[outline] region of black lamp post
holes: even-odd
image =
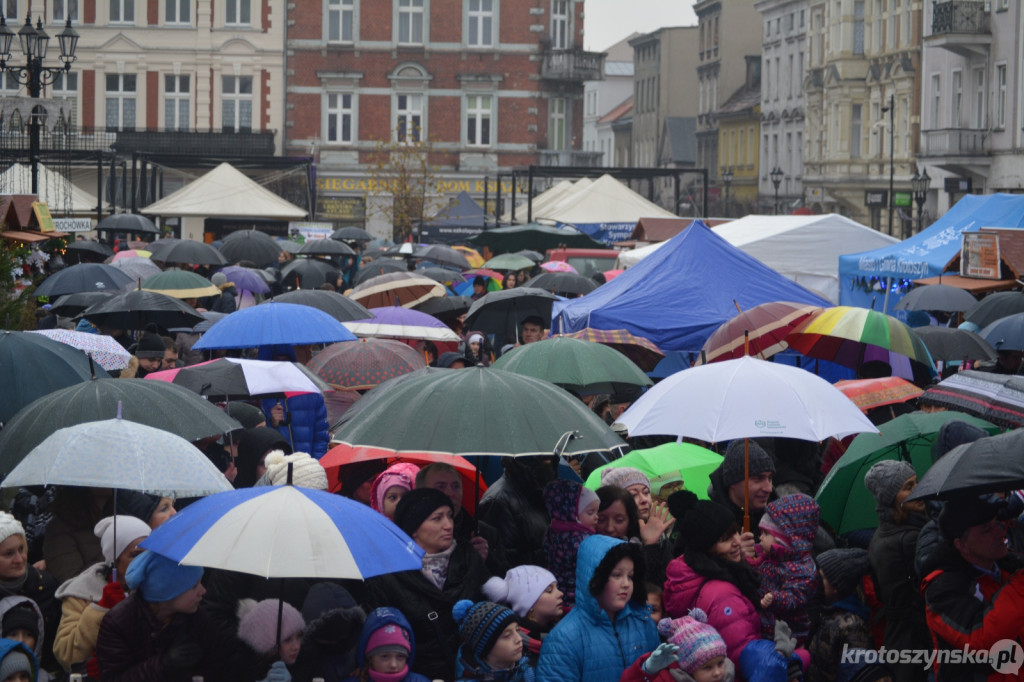
[[[725,191],[725,217],[729,217],[731,213],[730,210],[730,188],[734,175],[733,171],[727,169],[722,172],[721,175]]]
[[[881,113],[889,113],[890,149],[890,163],[888,203],[888,230],[890,235],[893,235],[894,190],[894,113],[895,109],[894,98],[894,94],[890,94],[889,103],[887,106],[881,108]],[[906,235],[901,235],[904,239]]]
[[[916,171],[911,179],[911,183],[918,214],[918,233],[923,229],[923,208],[929,188],[931,179],[926,170],[919,175]]]
[[[70,17],[57,37],[61,51],[60,60],[63,65],[58,67],[46,67],[42,65],[46,57],[50,37],[44,30],[41,18],[37,19],[36,28],[32,27],[31,13],[17,35],[6,23],[5,18],[0,17],[0,73],[5,72],[11,75],[19,84],[26,85],[30,98],[37,99],[42,95],[42,86],[54,83],[59,75],[70,71],[71,63],[76,60],[75,53],[79,36],[72,27]],[[38,168],[40,157],[41,118],[45,118],[45,114],[34,109],[29,120],[31,180],[31,193],[38,195]],[[23,66],[13,66],[9,63],[12,57],[11,47],[16,34],[27,63]]]
[[[774,190],[774,214],[777,215],[779,211],[779,188],[785,173],[780,167],[775,166],[770,173],[770,177]]]

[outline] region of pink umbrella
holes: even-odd
[[[129,249],[125,249],[117,252],[113,257],[111,262],[128,258],[147,257],[149,252],[145,252],[145,254],[139,250]]]
[[[571,265],[567,262],[563,261],[551,261],[540,264],[540,267],[549,272],[564,272],[578,274],[578,271]]]

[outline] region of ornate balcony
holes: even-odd
[[[541,70],[541,77],[548,80],[553,80],[577,82],[603,80],[604,76],[604,65],[605,53],[589,52],[577,49],[563,50],[546,49],[544,55]]]
[[[590,167],[600,167],[602,163],[603,152],[597,151],[572,151],[542,150],[538,152],[540,157],[539,161],[541,166],[567,166]]]
[[[966,58],[988,54],[992,39],[990,24],[989,2],[985,0],[947,0],[943,2],[935,2],[933,6],[932,33],[924,39],[934,46],[941,47]]]

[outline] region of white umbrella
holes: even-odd
[[[63,329],[49,329],[45,330],[30,330],[30,333],[40,334],[59,342],[77,348],[88,355],[106,370],[119,370],[128,367],[131,359],[131,354],[113,338],[106,335],[74,331]]]

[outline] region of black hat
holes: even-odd
[[[677,527],[679,531],[677,550],[685,548],[686,551],[707,551],[725,535],[729,529],[737,524],[737,520],[731,511],[725,506],[716,502],[705,500],[699,500],[691,491],[679,491],[669,496],[669,508],[672,513],[683,512],[675,518],[682,518],[682,524]]]
[[[871,568],[868,551],[860,548],[840,548],[826,551],[818,555],[817,560],[818,567],[840,597],[844,598],[853,592],[863,576],[867,574]]]
[[[338,477],[342,483],[340,493],[344,497],[352,498],[358,488],[368,481],[371,481],[388,467],[385,460],[369,460],[363,462],[359,462],[343,465],[339,468]]]
[[[977,426],[958,420],[951,420],[941,426],[932,447],[932,454],[933,462],[937,461],[951,450],[959,445],[970,443],[990,435]]]
[[[39,635],[39,616],[31,606],[26,603],[20,603],[9,609],[4,615],[2,622],[2,633],[5,637],[18,629],[22,629],[26,630],[38,639]]]
[[[144,333],[136,346],[134,354],[137,358],[163,358],[166,350],[166,347],[163,340],[159,335],[148,333]]]
[[[243,428],[247,429],[254,428],[262,424],[265,424],[267,420],[266,416],[261,409],[247,403],[239,401],[232,401],[227,403],[225,410],[228,415],[240,422]]]
[[[445,494],[433,488],[419,488],[406,493],[399,502],[394,513],[394,523],[408,535],[412,536],[422,524],[434,511],[443,506],[452,508],[451,499]]]
[[[985,524],[998,517],[1008,505],[1007,501],[990,495],[980,497],[972,496],[956,498],[946,501],[938,521],[941,532],[946,539],[951,541],[961,537],[972,527]]]
[[[116,505],[118,513],[122,513],[130,515],[139,519],[148,525],[151,517],[159,505],[161,497],[131,490],[118,490]]]

